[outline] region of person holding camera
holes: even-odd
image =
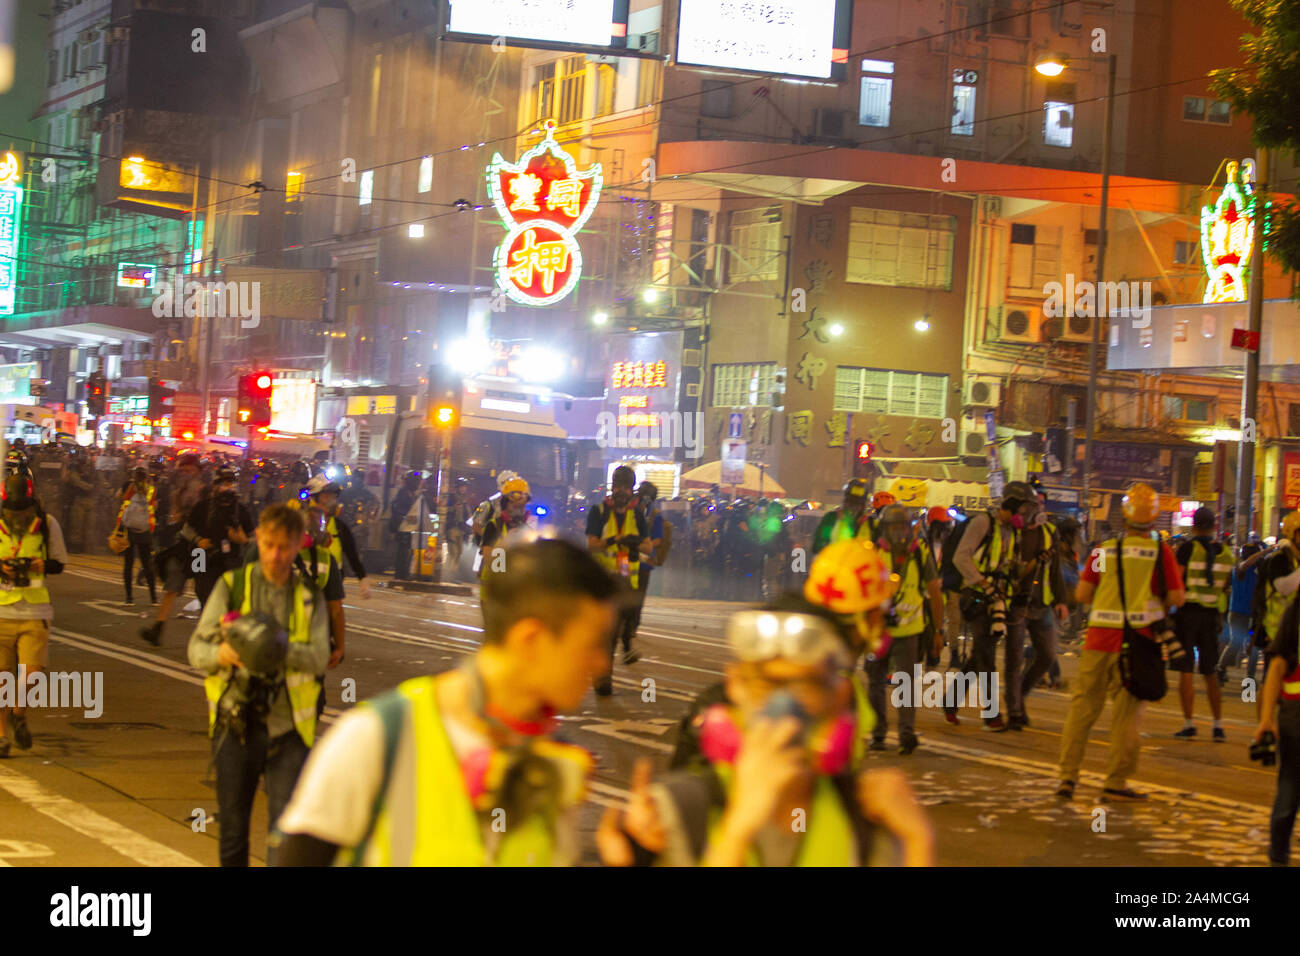
[[[1180,673],[1180,696],[1185,726],[1173,736],[1185,739],[1195,738],[1197,731],[1192,718],[1194,703],[1194,682],[1192,672],[1195,656],[1206,685],[1206,692],[1213,718],[1212,740],[1223,743],[1226,737],[1221,721],[1222,713],[1221,688],[1216,670],[1219,656],[1219,638],[1222,628],[1222,614],[1227,610],[1228,596],[1234,564],[1231,547],[1215,540],[1216,514],[1207,507],[1199,507],[1193,515],[1193,538],[1179,545],[1176,556],[1184,577],[1187,600],[1174,617],[1177,634],[1185,653],[1170,663],[1170,669]]]
[[[153,534],[156,524],[156,489],[149,479],[147,471],[144,467],[137,467],[133,470],[132,479],[122,491],[120,506],[115,529],[126,532],[128,545],[123,555],[123,579],[125,591],[125,606],[133,606],[132,587],[135,555],[139,554],[141,567],[149,589],[151,604],[158,605],[156,583],[152,559],[153,551]]]
[[[634,663],[639,657],[631,647],[639,614],[634,595],[638,592],[641,554],[650,550],[649,528],[642,513],[633,507],[635,473],[631,467],[622,465],[615,469],[611,478],[611,494],[603,502],[589,510],[586,531],[589,549],[604,568],[626,583],[629,589],[610,647],[611,664],[619,643],[623,644],[625,664]],[[596,687],[596,693],[602,697],[612,694],[612,665],[611,672],[604,675]]]
[[[1005,485],[1003,497],[997,507],[970,517],[952,556],[952,566],[961,576],[961,611],[971,642],[971,651],[964,664],[963,673],[971,675],[971,686],[977,686],[981,674],[996,674],[996,645],[1007,633],[1007,586],[1013,580],[1017,564],[1018,532],[1037,513],[1038,503],[1035,495],[1026,482],[1014,481]],[[1006,731],[1008,724],[999,713],[984,718],[986,729],[996,732]],[[959,722],[956,707],[945,700],[945,717],[952,725]],[[1008,680],[1015,659],[1009,643],[1006,649]],[[991,700],[980,704],[997,704]]]
[[[502,485],[499,503],[494,514],[484,526],[480,540],[480,579],[485,582],[489,574],[502,569],[494,566],[493,552],[503,548],[505,539],[509,533],[525,526],[527,522],[527,506],[531,499],[530,487],[524,479],[516,476]]]
[[[1025,699],[1041,679],[1056,663],[1058,629],[1068,618],[1067,589],[1062,571],[1061,554],[1053,527],[1048,521],[1042,495],[1038,497],[1039,511],[1027,519],[1027,525],[1019,535],[1018,558],[1020,572],[1014,583],[1007,618],[1008,633],[1006,687],[1009,730],[1018,731],[1030,725],[1024,704]],[[1026,639],[1030,642],[1033,657],[1027,668],[1023,668]]]
[[[300,511],[278,503],[263,510],[256,531],[258,560],[220,575],[188,646],[189,663],[207,674],[204,683],[216,774],[221,866],[248,866],[250,817],[259,779],[265,777],[269,827],[273,827],[289,799],[316,735],[320,681],[329,660],[329,619],[323,593],[295,567],[306,525]]]
[[[1075,591],[1079,604],[1092,604],[1073,694],[1062,735],[1058,797],[1072,800],[1089,733],[1109,698],[1113,701],[1110,747],[1102,799],[1143,800],[1148,796],[1127,786],[1127,779],[1136,771],[1139,754],[1139,725],[1143,702],[1125,687],[1120,668],[1127,631],[1129,640],[1161,640],[1155,631],[1168,610],[1183,605],[1185,594],[1180,568],[1171,547],[1150,533],[1159,512],[1159,496],[1150,486],[1138,481],[1129,490],[1121,503],[1127,531],[1122,537],[1105,540],[1091,553]]]
[[[182,537],[204,551],[203,560],[195,570],[195,588],[199,601],[205,604],[222,574],[243,564],[243,551],[254,531],[254,524],[248,507],[237,498],[237,474],[232,467],[222,466],[216,470],[211,490],[191,511],[181,532]]]
[[[15,688],[19,679],[30,680],[47,667],[49,638],[53,609],[44,578],[62,572],[67,556],[61,529],[56,520],[47,514],[34,496],[34,490],[29,471],[14,471],[5,478],[3,502],[0,506],[0,556],[0,603],[0,675],[12,674]],[[24,708],[13,707],[12,712],[13,743],[21,750],[31,749],[32,739]],[[0,758],[8,757],[10,750],[9,727],[11,714],[8,708],[0,707]]]

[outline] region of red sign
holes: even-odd
[[[1251,332],[1245,329],[1234,329],[1232,334],[1231,343],[1232,348],[1256,353],[1259,349],[1260,332]]]
[[[178,391],[172,399],[171,420],[171,437],[190,440],[202,437],[202,395],[198,393],[190,393]]]
[[[1300,508],[1300,453],[1294,452],[1288,452],[1284,454],[1283,503],[1285,508],[1290,509]]]

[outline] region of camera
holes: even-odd
[[[1277,759],[1276,747],[1277,743],[1276,737],[1272,731],[1266,731],[1258,740],[1251,743],[1249,750],[1249,756],[1251,761],[1259,761],[1263,766],[1268,767],[1275,766]]]
[[[1185,652],[1181,641],[1177,638],[1172,621],[1168,617],[1164,617],[1154,623],[1151,627],[1152,635],[1159,644],[1163,645],[1171,662],[1181,659]]]
[[[26,588],[31,586],[31,558],[20,558],[14,557],[3,562],[9,569],[3,573],[5,579],[13,588]]]

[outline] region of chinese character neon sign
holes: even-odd
[[[21,184],[22,165],[18,154],[8,150],[0,159],[0,315],[13,315],[15,310],[17,279],[17,260],[24,190]]]
[[[524,153],[517,164],[508,163],[497,153],[487,171],[489,196],[509,231],[494,255],[498,286],[511,299],[523,305],[546,306],[562,300],[575,288],[581,274],[582,258],[576,234],[594,211],[603,183],[600,163],[580,173],[571,157],[554,141],[555,122],[545,121],[543,141]]]
[[[1247,300],[1247,286],[1254,235],[1258,220],[1257,197],[1253,181],[1242,176],[1238,162],[1228,162],[1227,167],[1227,181],[1215,205],[1203,207],[1201,217],[1201,248],[1208,281],[1203,303],[1241,302]]]
[[[667,388],[667,365],[664,361],[655,362],[647,361],[645,362],[615,362],[612,368],[611,388]]]

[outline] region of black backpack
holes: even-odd
[[[943,544],[943,553],[940,569],[940,575],[943,589],[947,591],[958,592],[963,588],[963,577],[960,571],[954,566],[953,561],[959,542],[970,524],[973,516],[956,523]],[[976,550],[986,548],[992,538],[994,527],[994,520],[990,514],[989,528]]]

